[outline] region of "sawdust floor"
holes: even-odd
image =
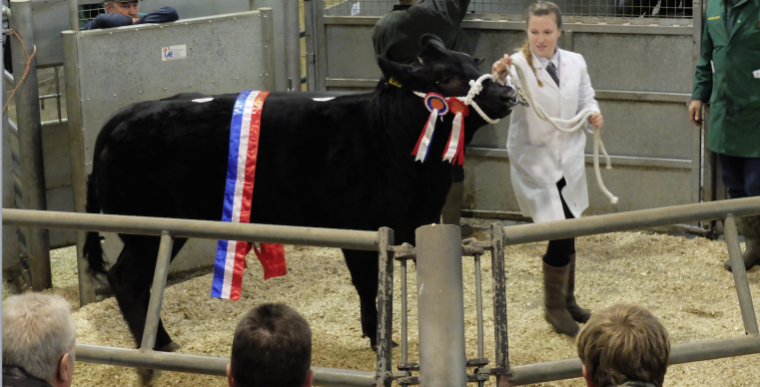
[[[581,304],[593,311],[619,302],[642,303],[662,320],[675,344],[738,336],[744,334],[732,275],[721,268],[727,254],[724,242],[636,232],[607,234],[581,238],[577,240],[578,266],[576,294]],[[285,302],[300,312],[312,325],[314,346],[313,366],[373,371],[376,354],[370,350],[368,340],[361,338],[358,299],[339,249],[286,246],[289,275],[264,281],[260,267],[254,258],[249,260],[240,302],[210,299],[211,274],[207,273],[167,287],[162,315],[165,325],[183,353],[229,357],[234,328],[243,314],[262,302]],[[510,358],[513,365],[525,364],[577,357],[573,340],[554,333],[542,319],[542,279],[540,257],[546,248],[546,242],[507,247]],[[665,386],[760,386],[760,354],[669,367]],[[133,348],[131,337],[113,297],[75,310],[79,343]],[[137,375],[133,369],[77,362],[74,386],[137,385]],[[63,294],[75,308],[78,303],[74,249],[68,248],[53,252],[54,292]],[[474,267],[471,257],[464,262],[468,358],[477,357]],[[162,371],[154,386],[226,386],[226,378]],[[493,359],[493,331],[491,313],[490,255],[483,256],[486,328],[486,357]],[[416,361],[417,343],[416,301],[412,294],[410,298],[410,361]],[[756,310],[760,309],[760,270],[754,268],[748,275]],[[395,341],[400,342],[398,311],[400,306],[399,271],[396,267]],[[535,386],[586,386],[581,379],[539,384]],[[410,270],[409,289],[416,289],[414,270]],[[398,347],[394,352],[395,362],[401,361]],[[475,235],[482,240],[489,238],[483,231]]]

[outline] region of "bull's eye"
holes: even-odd
[[[452,78],[444,78],[444,79],[437,81],[436,80],[436,84],[447,84],[451,83]]]

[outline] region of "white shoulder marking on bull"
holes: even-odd
[[[323,97],[321,98],[313,98],[313,101],[318,102],[325,102],[330,101],[336,98],[334,97]]]
[[[192,102],[199,103],[204,103],[209,102],[215,99],[211,97],[207,97],[209,98],[204,98],[196,99],[192,100]]]

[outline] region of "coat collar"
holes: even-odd
[[[751,15],[758,12],[758,2],[745,0],[746,4],[744,4],[743,8],[735,23],[730,35],[728,37],[729,42],[731,39],[743,25],[746,25],[751,18]],[[756,25],[749,26],[755,28],[760,28],[760,26]],[[723,9],[724,15],[725,18],[725,7],[720,7]]]
[[[531,54],[533,58],[533,63],[536,70],[537,79],[540,79],[544,84],[553,89],[559,91],[559,88],[542,64],[537,55],[531,51]],[[562,50],[558,48],[558,53],[560,57],[560,66],[563,66],[566,61],[561,59],[563,57]],[[566,73],[564,70],[560,70],[560,74]]]

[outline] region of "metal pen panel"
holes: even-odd
[[[264,90],[269,89],[269,60],[273,46],[265,44],[263,37],[268,34],[262,12],[253,11],[221,16],[186,20],[158,25],[142,25],[102,30],[82,31],[77,34],[78,65],[85,160],[88,173],[91,169],[94,144],[98,133],[109,117],[123,107],[136,102],[165,98],[182,92],[199,92],[212,94],[237,93],[243,89]],[[164,49],[173,50],[176,56],[164,57]]]

